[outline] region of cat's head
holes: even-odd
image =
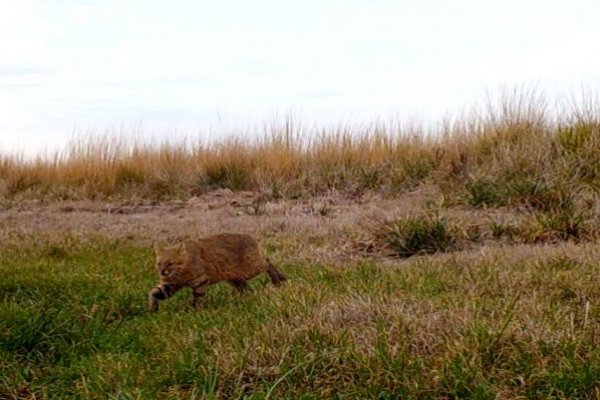
[[[155,247],[156,261],[156,269],[161,279],[167,281],[177,281],[181,276],[182,272],[186,265],[187,261],[187,256],[183,244],[169,247],[161,247],[157,246]]]

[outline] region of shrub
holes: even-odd
[[[241,190],[248,189],[251,184],[250,172],[249,168],[238,163],[217,163],[217,164],[205,166],[205,172],[201,179],[200,185],[206,185],[207,188],[224,188],[232,190]]]
[[[560,240],[573,240],[578,241],[583,239],[590,233],[586,226],[585,212],[581,211],[575,211],[571,209],[565,209],[549,212],[536,214],[535,219],[535,225],[538,229],[532,237],[533,241]]]
[[[428,254],[448,251],[455,247],[457,241],[452,229],[447,220],[438,216],[432,216],[423,215],[419,216],[409,217],[385,223],[378,231],[376,235],[378,240],[383,242],[387,248],[391,250],[395,256],[405,258],[420,254]]]
[[[490,177],[486,176],[484,177],[472,179],[465,184],[466,194],[467,200],[470,205],[476,207],[500,206],[505,204],[505,197],[501,189],[500,185]]]
[[[125,165],[121,165],[116,168],[114,178],[114,185],[116,189],[125,189],[134,187],[138,187],[144,184],[145,178],[144,173],[138,168],[131,166]]]
[[[500,239],[504,238],[509,240],[513,240],[516,237],[521,233],[521,229],[517,226],[496,221],[491,221],[489,225],[491,231],[492,237],[496,239]]]
[[[521,178],[508,182],[507,189],[511,205],[516,206],[524,206],[528,208],[545,212],[554,212],[560,210],[569,210],[573,208],[575,199],[575,192],[563,184],[552,182],[539,178]]]

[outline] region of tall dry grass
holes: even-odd
[[[550,110],[543,96],[532,92],[516,91],[502,96],[499,101],[489,101],[486,107],[443,122],[436,128],[426,129],[412,125],[374,123],[360,128],[307,130],[290,118],[280,126],[267,129],[251,138],[228,137],[217,141],[166,143],[134,141],[122,136],[86,136],[73,139],[66,148],[51,155],[32,159],[6,154],[0,156],[0,197],[7,205],[32,198],[50,201],[65,199],[114,199],[155,201],[186,198],[217,188],[261,191],[273,197],[297,198],[335,190],[356,195],[369,190],[392,195],[408,190],[425,182],[436,184],[446,191],[466,191],[475,205],[494,201],[503,203],[531,201],[537,187],[562,187],[566,190],[597,189],[600,185],[600,106],[592,100],[573,102],[565,108]],[[480,199],[482,190],[496,191],[489,196],[498,200]]]

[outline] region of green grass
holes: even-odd
[[[254,291],[247,295],[234,294],[227,285],[211,286],[203,309],[195,311],[189,307],[190,293],[180,293],[163,304],[158,314],[146,311],[146,294],[155,282],[151,250],[122,242],[100,239],[82,242],[69,238],[25,248],[2,248],[0,260],[0,398],[161,398],[337,399],[454,398],[597,398],[600,369],[600,325],[600,288],[597,283],[600,266],[576,262],[565,256],[539,261],[509,263],[491,256],[467,264],[456,258],[417,257],[395,265],[359,262],[342,267],[288,262],[280,265],[290,279],[282,288],[273,288],[263,276],[252,281]]]

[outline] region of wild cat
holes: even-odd
[[[187,240],[173,247],[156,247],[156,268],[160,278],[160,283],[149,292],[149,308],[154,311],[158,310],[158,302],[173,296],[176,292],[185,287],[191,287],[193,295],[193,305],[198,306],[205,295],[207,286],[225,280],[241,292],[249,290],[248,280],[264,272],[268,274],[273,284],[278,285],[288,278],[275,268],[268,258],[262,257],[257,242],[252,236],[245,234],[224,233],[196,240]]]

